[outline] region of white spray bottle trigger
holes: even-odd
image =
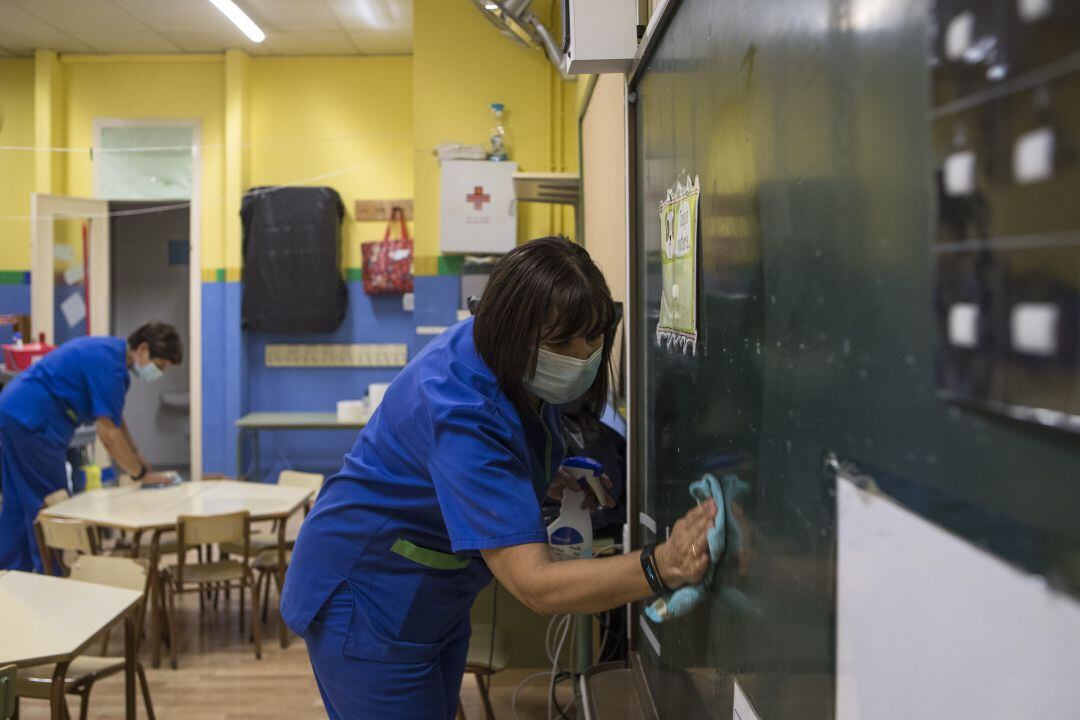
[[[578,483],[579,487],[584,488],[583,480],[593,492],[600,504],[603,505],[606,495],[606,491],[600,479],[600,466],[594,461],[582,458],[571,458],[563,466],[563,470],[573,477]],[[574,463],[589,464],[588,468],[580,466]]]

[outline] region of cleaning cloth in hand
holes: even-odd
[[[741,543],[741,534],[731,515],[731,510],[725,502],[725,497],[733,498],[741,482],[734,474],[725,475],[722,483],[711,474],[706,474],[699,480],[690,484],[689,492],[699,505],[711,499],[716,500],[717,508],[713,526],[707,533],[711,565],[701,583],[682,587],[662,595],[645,608],[646,616],[654,622],[659,623],[688,614],[692,609],[702,601],[714,578],[716,566],[729,546],[736,552]]]

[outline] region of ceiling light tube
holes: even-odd
[[[210,0],[208,1],[218,9],[251,40],[257,43],[262,42],[265,38],[265,34],[247,14],[231,0]]]

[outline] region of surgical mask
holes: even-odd
[[[526,388],[532,393],[546,402],[556,405],[562,405],[583,396],[593,384],[602,360],[602,348],[598,348],[588,359],[584,360],[559,354],[540,348],[538,352],[535,375],[532,379],[523,379]]]
[[[144,365],[134,365],[132,371],[132,376],[147,382],[152,382],[162,378],[163,372],[152,360]]]

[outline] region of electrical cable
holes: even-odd
[[[549,676],[549,671],[544,670],[533,674],[526,677],[516,686],[511,699],[511,707],[514,720],[522,720],[518,714],[517,707],[518,695],[523,687],[529,682],[538,678]]]
[[[178,201],[162,201],[163,204],[151,207],[98,213],[79,214],[70,218],[75,220],[96,219],[103,219],[150,214],[175,210],[185,208],[190,208],[192,201],[186,200]],[[301,186],[356,171],[364,167],[365,163],[361,163],[318,175],[277,185],[262,187],[248,191],[244,196],[258,196],[279,191],[283,189]],[[32,214],[22,216],[0,216],[0,221],[11,221],[32,220],[37,219]],[[225,197],[215,199],[224,203]]]

